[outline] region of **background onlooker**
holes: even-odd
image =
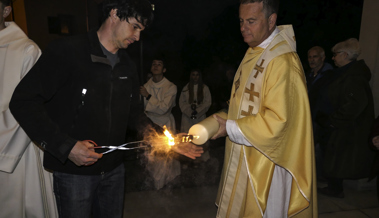
[[[154,123],[162,127],[166,126],[169,131],[173,134],[175,134],[176,126],[174,117],[171,111],[175,104],[177,89],[176,85],[163,76],[167,69],[163,57],[155,57],[152,63],[151,70],[152,76],[145,85],[140,87],[140,93],[144,98],[145,113]],[[148,159],[146,166],[151,175],[154,179],[154,184],[156,189],[160,189],[177,177],[181,173],[179,161],[164,154],[160,155],[147,155]]]
[[[325,62],[325,52],[323,48],[319,46],[315,46],[308,50],[308,61],[310,68],[310,72],[308,72],[306,76],[308,91],[316,82],[316,81],[323,77],[325,71],[333,69],[333,68],[329,63]]]
[[[361,50],[357,39],[352,38],[345,41],[338,43],[332,48],[333,54],[333,59],[338,69],[334,70],[325,87],[320,93],[319,109],[316,115],[317,124],[321,126],[319,141],[321,147],[324,155],[324,173],[328,180],[328,186],[319,190],[320,193],[330,196],[340,198],[344,197],[343,188],[343,179],[357,179],[369,177],[370,163],[373,153],[369,148],[367,144],[370,135],[374,114],[373,98],[369,82],[371,74],[369,69],[363,60],[357,60]]]
[[[308,60],[310,71],[306,73],[307,87],[310,106],[312,116],[314,137],[314,141],[316,161],[317,180],[325,183],[322,167],[322,152],[320,146],[318,142],[319,128],[315,123],[315,111],[317,111],[317,105],[318,107],[317,101],[319,97],[320,91],[324,87],[324,83],[328,81],[328,76],[333,68],[329,63],[325,62],[325,52],[323,48],[319,46],[314,46],[308,50]]]
[[[200,70],[192,70],[190,76],[190,80],[188,84],[184,87],[181,93],[179,101],[179,105],[182,112],[181,132],[188,132],[191,126],[201,121],[206,118],[206,114],[211,104],[211,94],[209,90],[208,86],[203,83],[202,74]]]
[[[166,68],[164,60],[160,57],[155,57],[152,63],[151,70],[152,76],[147,82],[147,83],[140,87],[140,91],[141,95],[145,97],[144,101],[145,113],[153,122],[162,127],[165,125],[172,133],[175,133],[175,121],[174,117],[171,112],[172,108],[175,106],[175,102],[177,91],[176,85],[169,81],[164,75]]]
[[[181,132],[188,133],[191,126],[201,121],[206,118],[206,113],[209,109],[212,103],[211,94],[207,85],[203,84],[202,74],[200,70],[192,70],[190,74],[190,80],[188,84],[184,87],[181,93],[179,101],[179,105],[182,112],[181,127]],[[209,143],[204,144],[205,149],[205,153],[199,158],[193,161],[196,162],[206,161],[210,158],[208,149]]]

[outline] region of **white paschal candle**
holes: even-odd
[[[194,125],[189,129],[189,131],[188,135],[190,135],[194,136],[192,142],[193,143],[197,145],[201,145],[203,144],[212,137],[216,134],[219,128],[219,124],[217,120],[212,115]],[[227,115],[226,110],[221,110],[216,113],[214,113],[224,119],[227,119]]]

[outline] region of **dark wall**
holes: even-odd
[[[166,76],[180,87],[184,86],[188,80],[189,70],[193,68],[203,69],[207,84],[224,77],[222,70],[213,70],[219,66],[227,66],[237,68],[247,48],[240,35],[238,14],[239,0],[193,0],[189,1],[179,0],[150,0],[155,6],[155,19],[152,25],[142,33],[141,42],[134,43],[127,49],[137,64],[139,70],[144,75],[150,72],[151,60],[156,53],[164,54],[168,63]],[[304,68],[308,69],[307,58],[307,50],[311,47],[317,45],[324,47],[327,55],[327,61],[332,63],[330,49],[336,43],[351,37],[359,38],[363,0],[282,0],[277,24],[292,24],[296,35],[298,52],[303,64]],[[25,0],[29,36],[43,49],[52,40],[61,37],[67,37],[67,34],[49,32],[48,16],[71,20],[70,34],[78,34],[87,32],[87,17],[89,29],[98,28],[98,1],[90,0]]]
[[[85,33],[87,32],[87,11],[88,13],[88,27],[93,28],[98,24],[97,13],[97,4],[92,0],[24,0],[25,4],[25,10],[27,21],[29,37],[37,43],[40,47],[43,50],[50,41],[62,37],[66,37],[69,35]],[[67,27],[69,32],[61,31],[60,25]],[[50,27],[48,21],[50,18]]]

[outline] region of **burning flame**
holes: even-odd
[[[175,145],[175,140],[167,129],[166,126],[163,126],[164,130],[164,134],[165,134],[167,138],[167,142],[169,146],[171,146]]]

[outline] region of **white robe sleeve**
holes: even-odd
[[[4,103],[7,103],[5,110],[1,112],[0,117],[0,171],[11,173],[13,172],[21,158],[25,150],[31,141],[15,119],[11,113],[9,108],[9,104],[10,98]],[[39,57],[41,53],[39,48],[34,44],[26,43],[26,45],[23,56],[22,69],[19,73],[20,76],[18,83],[27,73],[35,63]],[[15,87],[8,86],[7,88],[14,90]],[[9,73],[8,71],[3,73]]]
[[[248,140],[243,136],[235,120],[227,120],[226,125],[227,134],[228,134],[230,140],[235,143],[238,144],[249,146],[252,146]]]

